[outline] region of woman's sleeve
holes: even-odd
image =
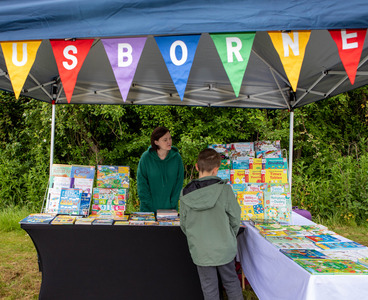
[[[140,202],[140,211],[145,212],[151,212],[152,210],[152,199],[148,181],[147,173],[144,166],[144,157],[142,156],[139,162],[137,172],[137,189],[138,195]]]
[[[171,202],[171,206],[177,210],[178,210],[178,203],[180,195],[180,193],[183,187],[184,177],[184,168],[182,159],[180,155],[179,154],[177,162],[179,166],[178,165],[178,170],[177,179],[172,192],[170,202]]]

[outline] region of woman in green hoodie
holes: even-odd
[[[138,194],[140,202],[140,211],[147,212],[155,212],[159,209],[178,209],[178,202],[181,190],[183,186],[184,174],[184,169],[182,159],[177,148],[172,146],[172,140],[171,135],[168,129],[164,127],[158,127],[152,132],[151,139],[151,146],[143,154],[139,162],[137,173],[137,182]]]

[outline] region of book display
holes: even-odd
[[[357,275],[368,275],[368,268],[356,262],[349,260],[342,260],[320,259],[295,259],[294,261],[299,265],[312,274],[318,275],[329,274]]]
[[[34,213],[36,214],[31,214],[25,218],[20,221],[19,224],[50,224],[51,221],[55,218],[56,214],[44,213]]]
[[[227,144],[212,144],[207,147],[212,148],[222,155],[222,163],[217,175],[222,179],[228,179],[242,209],[241,220],[245,221],[251,218],[274,220],[284,224],[289,224],[291,220],[292,203],[290,189],[288,181],[288,166],[287,159],[281,156],[281,151],[280,140],[275,141],[241,142]],[[229,169],[229,160],[231,167]]]

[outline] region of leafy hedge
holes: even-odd
[[[173,137],[173,144],[179,148],[185,165],[186,182],[197,176],[194,165],[198,152],[209,144],[216,143],[228,143],[238,141],[273,140],[281,139],[282,148],[289,149],[289,112],[284,110],[270,110],[227,108],[115,105],[56,105],[56,130],[54,163],[93,165],[102,164],[130,166],[132,187],[128,209],[133,210],[139,206],[135,185],[136,171],[140,156],[148,147],[152,130],[158,126],[165,126],[169,128]],[[352,92],[311,104],[295,110],[294,125],[293,204],[303,208],[309,209],[313,215],[349,222],[363,223],[368,219],[366,186],[368,167],[367,143],[368,139],[367,122],[366,87]],[[49,167],[51,104],[25,98],[16,100],[12,94],[0,93],[0,209],[9,206],[25,206],[36,211],[40,210],[46,190]]]

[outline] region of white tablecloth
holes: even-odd
[[[238,255],[245,275],[260,300],[302,300],[306,299],[311,300],[345,300],[368,299],[368,275],[312,275],[283,254],[273,245],[260,235],[257,229],[250,225],[247,226],[242,234],[238,236]],[[314,223],[303,217],[293,212],[292,220],[292,224],[299,225],[309,225]]]

